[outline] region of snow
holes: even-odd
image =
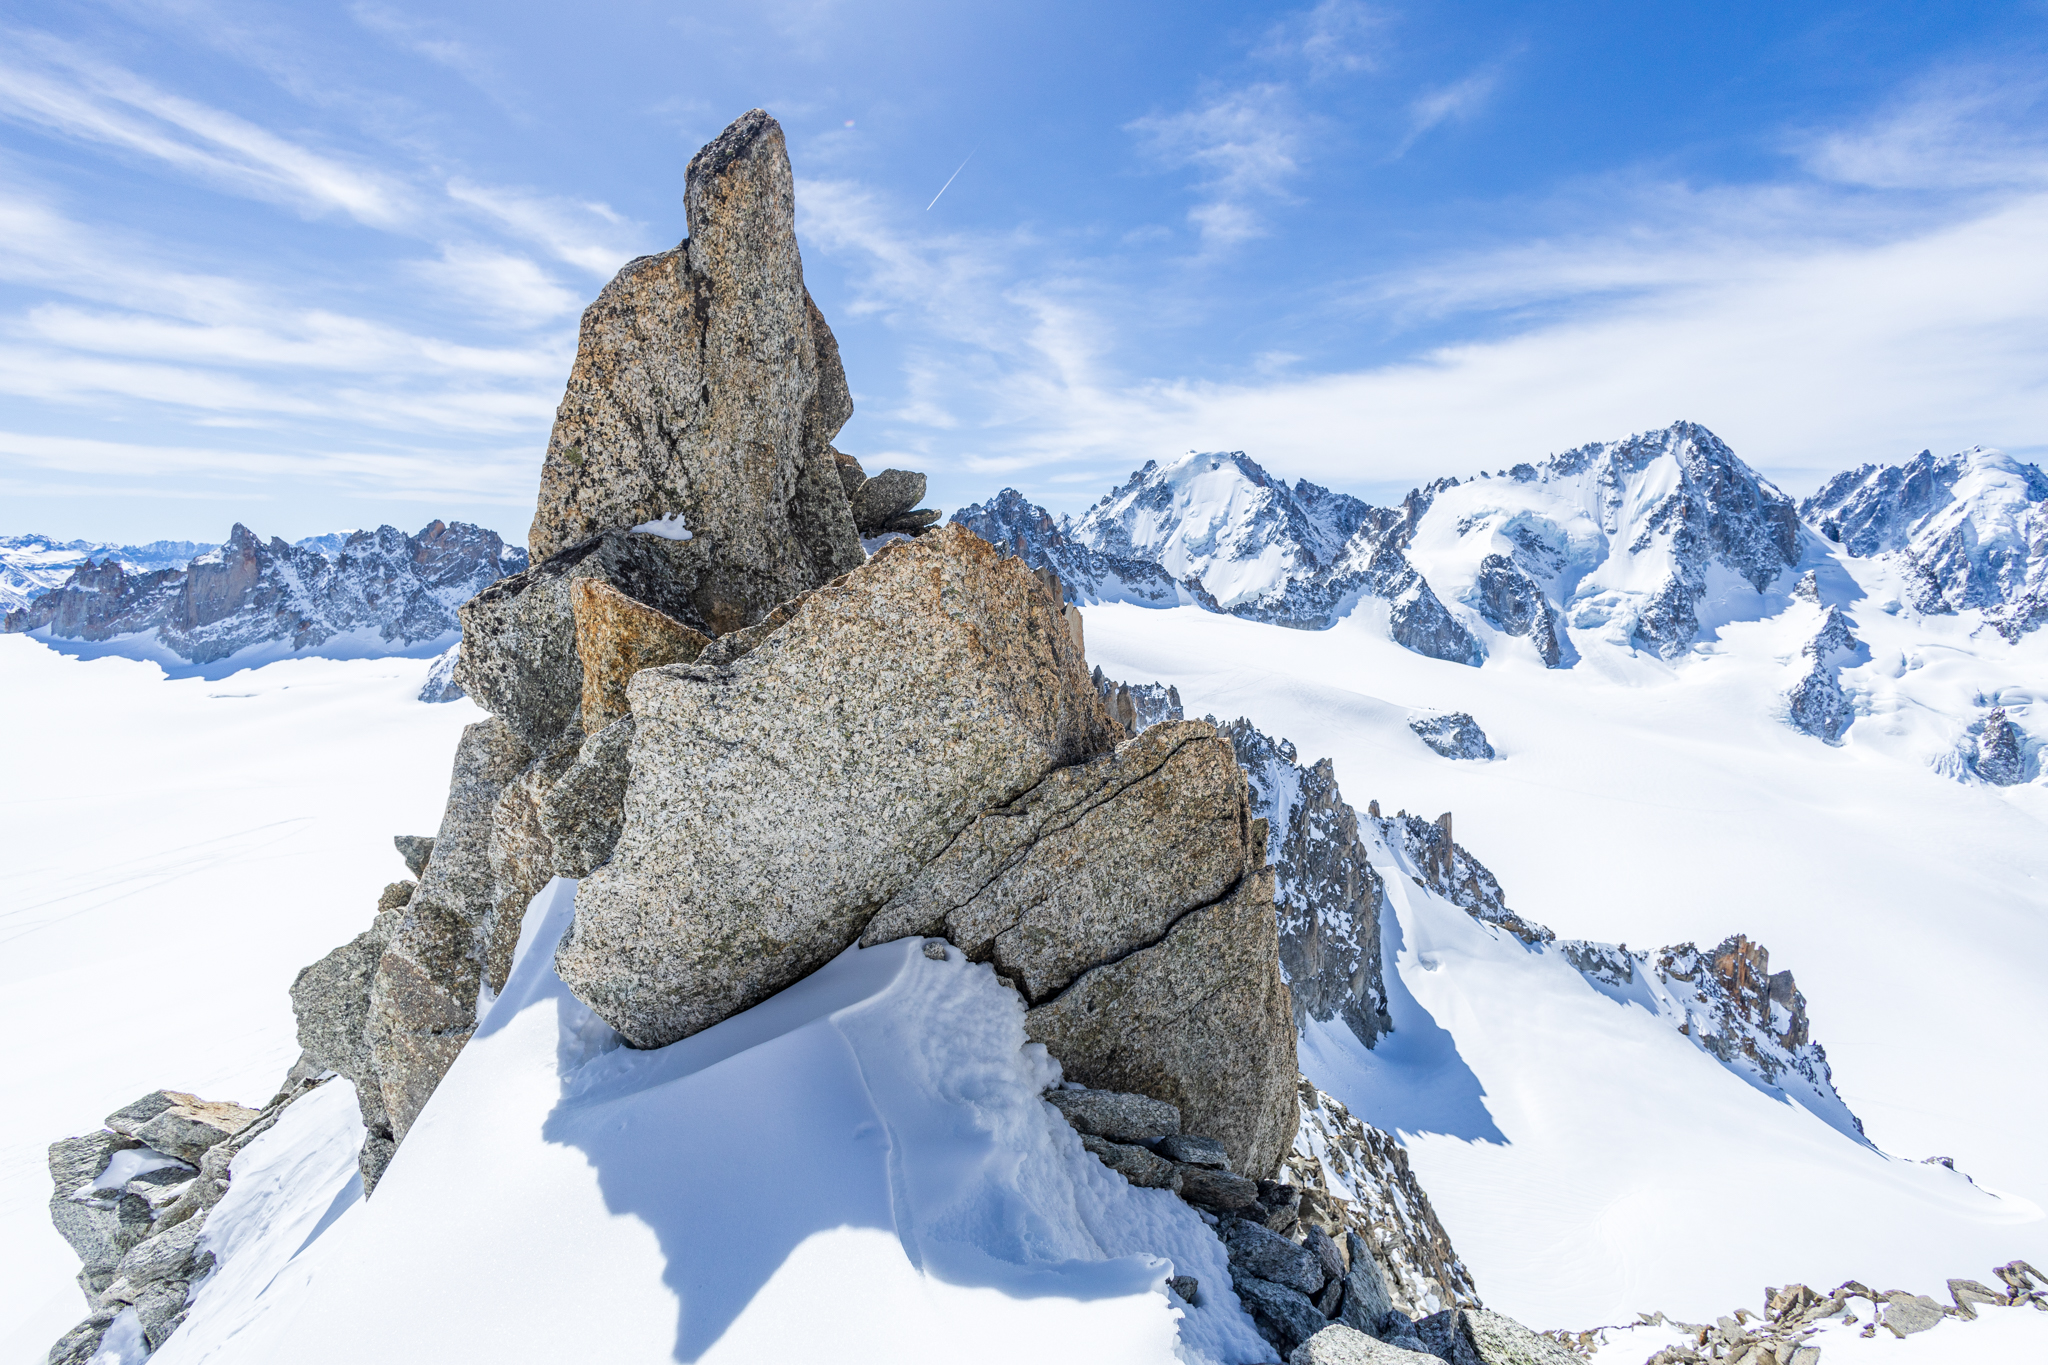
[[[663,1050],[631,1052],[568,993],[552,970],[553,949],[572,912],[574,883],[557,880],[530,907],[508,985],[422,1114],[371,1200],[358,1203],[333,1158],[360,1134],[337,1083],[303,1101],[237,1161],[235,1184],[207,1227],[225,1268],[202,1289],[188,1322],[157,1357],[161,1364],[384,1359],[601,1360],[1154,1361],[1264,1358],[1267,1354],[1229,1292],[1224,1251],[1193,1210],[1166,1192],[1133,1189],[1097,1163],[1039,1094],[1058,1069],[1022,1032],[1022,1003],[983,966],[924,957],[919,940],[848,952],[811,977],[752,1010]],[[1204,1307],[1171,1303],[1162,1285],[1175,1272],[1202,1280]]]
[[[181,1167],[189,1171],[196,1169],[175,1157],[144,1147],[127,1149],[114,1153],[106,1168],[99,1176],[80,1185],[71,1197],[75,1199],[87,1197],[96,1189],[124,1190],[128,1182],[144,1174],[169,1167]]]
[[[431,707],[414,700],[430,661],[294,659],[221,679],[166,680],[157,665],[119,658],[80,660],[15,634],[0,637],[0,695],[9,717],[8,782],[0,798],[0,838],[10,852],[0,874],[0,1084],[16,1099],[0,1117],[0,1363],[35,1361],[84,1314],[75,1257],[49,1224],[48,1143],[98,1128],[106,1114],[161,1086],[261,1106],[299,1054],[287,990],[299,970],[368,925],[380,888],[407,875],[391,836],[435,831],[460,730],[484,714],[467,700]]]
[[[1390,874],[1389,976],[1397,1033],[1362,1057],[1346,1035],[1317,1029],[1304,1049],[1304,1069],[1368,1121],[1404,1134],[1417,1172],[1488,1303],[1539,1326],[1580,1327],[1658,1309],[1705,1322],[1753,1300],[1761,1283],[1863,1281],[1939,1294],[1943,1280],[2048,1252],[2048,1153],[2039,1142],[2048,1102],[2003,1040],[2044,1035],[2048,782],[2001,790],[1942,777],[1931,760],[1958,736],[1975,698],[2048,678],[2048,634],[2008,645],[1964,616],[1913,620],[1876,611],[1883,565],[1832,561],[1821,587],[1842,597],[1877,661],[1848,673],[1864,712],[1835,749],[1789,729],[1773,705],[1799,643],[1796,622],[1733,621],[1676,666],[1580,634],[1581,665],[1545,671],[1532,656],[1498,655],[1476,670],[1425,658],[1393,645],[1362,611],[1326,632],[1296,632],[1188,609],[1087,608],[1090,658],[1115,678],[1176,683],[1189,715],[1244,716],[1295,743],[1305,762],[1328,754],[1351,804],[1456,814],[1457,839],[1498,876],[1514,909],[1565,936],[1646,947],[1747,933],[1795,974],[1841,1093],[1888,1159],[1745,1082],[1650,1013],[1594,991],[1554,952],[1531,952]],[[1406,716],[1419,709],[1470,711],[1486,729],[1502,761],[1475,765],[1441,760],[1406,730]],[[1977,1186],[1920,1158],[1949,1155]]]
[[[683,514],[679,512],[632,526],[631,531],[655,536],[676,541],[690,541],[694,534],[686,527]]]

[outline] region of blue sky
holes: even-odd
[[[810,287],[839,335],[858,411],[838,443],[868,463],[926,470],[933,504],[950,508],[1013,484],[1058,510],[1079,509],[1138,463],[1195,449],[1244,449],[1271,468],[1386,501],[1412,485],[1690,417],[1796,493],[1846,465],[1981,443],[2040,458],[2048,426],[2048,5],[1168,4],[296,4],[74,3],[11,5],[0,44],[0,530],[125,539],[222,536],[235,519],[288,538],[346,526],[468,518],[522,538],[579,311],[622,261],[680,238],[683,166],[696,148],[752,105],[782,120],[799,180],[799,231]]]

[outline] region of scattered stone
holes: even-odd
[[[629,687],[635,722],[626,823],[610,861],[581,884],[575,918],[556,955],[556,967],[573,992],[637,1047],[661,1046],[735,1014],[804,977],[856,940],[874,914],[981,811],[1017,798],[1054,770],[1109,749],[1113,728],[1051,601],[1029,572],[962,528],[946,528],[888,551],[806,600],[785,624],[729,665],[674,665],[641,671]]]
[[[401,908],[408,903],[418,884],[414,881],[399,881],[387,885],[380,894],[377,904],[377,913]]]
[[[923,955],[928,959],[936,961],[945,961],[947,957],[947,947],[943,940],[933,939],[927,941],[923,946]]]
[[[902,514],[910,512],[925,495],[927,478],[922,474],[896,469],[887,469],[863,481],[850,498],[852,514],[856,526],[863,537],[874,536],[892,528],[891,523]]]
[[[1976,1315],[1975,1304],[2001,1305],[2005,1302],[1994,1290],[1976,1280],[1953,1278],[1948,1280],[1946,1286],[1956,1307],[1956,1314],[1965,1319],[1974,1319]]]
[[[1449,759],[1483,761],[1495,759],[1496,755],[1484,732],[1472,716],[1463,711],[1411,718],[1409,727],[1425,745],[1440,755]]]
[[[1395,1346],[1341,1323],[1330,1323],[1298,1346],[1287,1358],[1289,1365],[1443,1365],[1440,1358]]]
[[[1942,1306],[1930,1297],[1902,1292],[1888,1294],[1883,1314],[1883,1325],[1899,1338],[1926,1331],[1939,1324],[1944,1314]]]
[[[422,876],[433,851],[435,840],[432,836],[400,835],[394,837],[394,844],[408,869],[416,879]]]
[[[1120,1143],[1136,1143],[1164,1136],[1177,1141],[1182,1120],[1177,1107],[1144,1095],[1099,1090],[1059,1088],[1046,1092],[1044,1099],[1058,1109],[1076,1131]],[[1189,1158],[1179,1155],[1165,1142],[1157,1149],[1172,1161],[1185,1162]],[[1220,1156],[1221,1144],[1213,1144]]]
[[[1302,1344],[1328,1328],[1328,1321],[1308,1298],[1297,1290],[1250,1275],[1233,1273],[1233,1286],[1244,1308],[1251,1316],[1255,1326],[1285,1359]]]
[[[1231,1213],[1255,1207],[1257,1203],[1257,1182],[1225,1172],[1203,1167],[1181,1165],[1177,1167],[1182,1181],[1180,1195],[1189,1203],[1223,1213]]]
[[[259,1116],[258,1112],[230,1102],[206,1101],[185,1092],[155,1091],[108,1116],[105,1124],[110,1130],[184,1161],[196,1163],[209,1148],[243,1130]]]
[[[1313,1296],[1321,1291],[1329,1277],[1317,1253],[1254,1222],[1241,1218],[1224,1219],[1218,1232],[1226,1247],[1234,1275],[1247,1274],[1295,1289],[1305,1296]]]
[[[1181,1275],[1172,1277],[1168,1280],[1168,1288],[1184,1302],[1192,1306],[1200,1306],[1198,1278],[1192,1276]]]
[[[1179,1167],[1141,1146],[1112,1141],[1093,1135],[1082,1135],[1082,1145],[1111,1169],[1123,1175],[1131,1185],[1147,1188],[1160,1188],[1179,1193],[1183,1187]]]

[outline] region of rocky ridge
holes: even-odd
[[[5,616],[6,632],[44,631],[53,638],[100,641],[141,634],[190,663],[207,664],[259,645],[280,645],[294,651],[318,648],[346,635],[374,641],[377,649],[399,649],[446,637],[458,630],[456,607],[486,585],[526,566],[525,551],[505,545],[496,533],[467,524],[435,521],[411,537],[389,526],[350,533],[329,550],[316,541],[290,545],[275,537],[266,542],[238,523],[224,543],[191,557],[181,566],[142,571],[122,553],[78,564],[65,581]]]
[[[1867,464],[1836,476],[1800,505],[1801,517],[1851,556],[1889,558],[1899,565],[1912,608],[1931,615],[1981,609],[1986,622],[2011,641],[2048,621],[2048,478],[2037,465],[2020,462],[1999,451],[1977,447],[1941,458],[1927,451],[1900,465]]]
[[[127,573],[138,576],[163,569],[181,568],[212,547],[200,542],[160,540],[141,545],[121,545],[109,542],[83,540],[59,541],[40,534],[0,536],[0,617],[27,606],[37,598],[63,585],[78,568],[90,562],[117,561]]]

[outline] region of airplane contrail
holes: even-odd
[[[938,200],[950,186],[953,181],[965,167],[979,148],[979,142],[976,147],[970,151],[968,158],[964,159],[956,171],[952,174],[927,206],[927,212],[935,205]]]

